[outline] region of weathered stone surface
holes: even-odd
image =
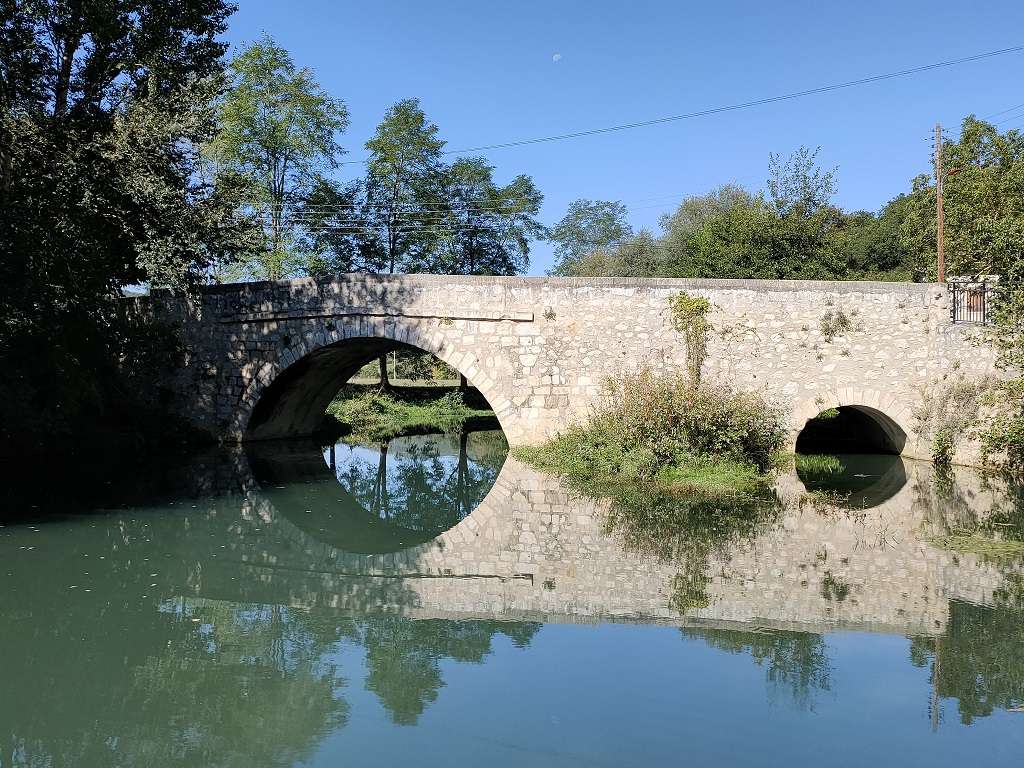
[[[682,337],[671,328],[667,299],[680,290],[706,297],[713,303],[711,338],[703,375],[764,394],[790,412],[793,438],[808,418],[828,407],[857,404],[885,414],[908,435],[905,454],[927,457],[929,447],[914,435],[913,411],[954,370],[970,379],[985,376],[993,370],[992,350],[974,343],[972,327],[951,324],[946,288],[932,284],[790,281],[526,278],[348,275],[326,282],[303,280],[218,286],[205,291],[198,305],[159,293],[149,300],[157,310],[181,323],[190,358],[174,385],[180,410],[198,425],[229,441],[307,432],[341,382],[374,356],[403,343],[429,351],[465,374],[490,401],[512,445],[537,442],[585,415],[599,394],[603,377],[647,366],[656,372],[685,367],[686,353]],[[850,320],[850,331],[831,337],[821,328],[825,313],[840,311]]]
[[[245,600],[311,606],[323,605],[359,612],[382,612],[420,618],[486,618],[578,623],[624,621],[678,625],[729,625],[737,622],[819,632],[839,628],[907,634],[943,634],[948,620],[950,600],[990,605],[1024,569],[1022,562],[997,562],[975,554],[950,552],[929,544],[930,537],[958,529],[968,519],[985,519],[1001,498],[984,476],[965,469],[956,474],[960,494],[955,502],[944,501],[933,483],[931,463],[907,461],[905,482],[888,500],[868,509],[832,509],[799,503],[805,489],[794,473],[781,475],[776,488],[784,507],[755,534],[733,538],[711,549],[707,562],[696,564],[634,549],[620,531],[608,529],[605,505],[567,492],[557,480],[509,458],[484,502],[458,525],[430,541],[395,554],[366,555],[343,551],[295,526],[251,478],[243,484],[242,496],[220,501],[221,507],[197,512],[188,557],[202,558],[202,543],[220,541],[219,537],[199,535],[202,525],[230,526],[237,533],[230,557],[204,563],[231,569]],[[683,609],[672,599],[677,575],[696,566],[707,575],[705,605]]]

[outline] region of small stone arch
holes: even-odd
[[[517,410],[471,352],[461,350],[443,331],[425,327],[414,321],[378,321],[366,318],[353,318],[297,336],[270,361],[251,361],[242,368],[243,380],[249,380],[241,394],[227,429],[229,438],[239,441],[254,439],[250,429],[250,423],[257,406],[270,387],[289,371],[318,353],[322,354],[330,348],[342,349],[347,344],[370,344],[384,342],[388,349],[407,346],[431,353],[464,376],[490,404],[501,427],[511,443],[524,432],[518,421]],[[258,435],[255,439],[292,436],[297,434],[275,434],[270,430]]]
[[[891,394],[877,390],[862,388],[842,388],[835,390],[817,393],[799,402],[794,409],[790,427],[788,448],[795,451],[798,439],[808,422],[824,411],[833,408],[855,410],[869,417],[882,430],[898,454],[909,456],[916,455],[916,445],[913,439],[913,413],[911,404]]]

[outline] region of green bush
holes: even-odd
[[[1001,382],[993,387],[982,397],[982,402],[991,409],[991,413],[980,429],[978,434],[986,462],[1017,477],[1024,477],[1024,377]]]
[[[465,403],[460,391],[450,391],[442,395],[433,395],[403,396],[399,394],[358,388],[345,388],[328,407],[325,414],[326,428],[331,431],[342,429],[372,440],[386,440],[402,434],[417,432],[437,432],[454,433],[460,431],[470,418],[493,417],[493,411],[472,408]]]
[[[703,488],[728,486],[747,490],[772,464],[774,454],[782,448],[785,434],[781,412],[758,395],[736,392],[726,387],[692,382],[683,375],[657,377],[647,370],[606,382],[602,399],[586,424],[571,427],[543,446],[518,450],[518,456],[538,466],[582,483],[603,479],[610,482],[652,481]]]

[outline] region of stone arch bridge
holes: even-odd
[[[467,377],[490,402],[512,446],[538,442],[583,416],[599,397],[603,378],[646,366],[657,373],[686,366],[686,344],[671,323],[669,299],[682,290],[712,302],[710,338],[702,375],[766,395],[789,413],[792,444],[809,418],[830,407],[848,410],[873,425],[889,450],[911,456],[929,456],[928,438],[917,433],[914,415],[951,374],[976,379],[991,373],[994,355],[974,339],[971,327],[951,323],[946,287],[934,284],[734,280],[343,275],[323,282],[310,279],[223,285],[207,288],[195,302],[157,291],[147,302],[151,312],[180,325],[187,353],[185,365],[171,384],[171,408],[226,442],[311,434],[338,387],[363,365],[386,351],[407,345],[431,352]]]

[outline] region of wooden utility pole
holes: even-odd
[[[935,127],[935,165],[936,187],[937,225],[937,280],[940,284],[945,282],[944,205],[943,200],[944,188],[944,178],[942,152],[942,131],[941,126],[938,122]]]

